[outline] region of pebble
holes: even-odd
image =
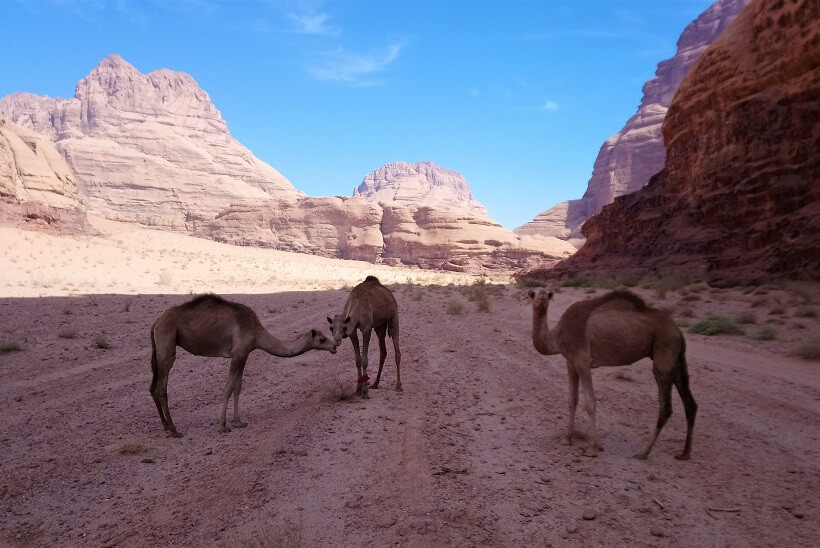
[[[151,463],[155,463],[155,460],[151,458],[145,458],[140,461],[143,463],[147,463],[147,464]]]
[[[576,532],[578,528],[576,523],[571,523],[566,526],[566,530],[568,533],[572,533]]]
[[[652,527],[650,530],[651,535],[658,537],[664,537],[665,535],[663,530],[657,527]]]
[[[594,520],[597,516],[597,512],[594,510],[588,509],[583,512],[582,517],[585,520]]]

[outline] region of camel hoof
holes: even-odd
[[[175,438],[181,438],[183,434],[175,430],[170,430],[166,432],[166,436],[168,437]]]
[[[644,453],[640,453],[633,455],[633,458],[640,460],[647,460],[648,458],[648,454]]]
[[[398,384],[395,389],[398,392],[402,392],[403,390],[402,386],[399,384]]]
[[[690,460],[690,455],[687,453],[680,453],[682,454],[675,455],[675,459],[680,460]]]
[[[220,427],[219,432],[225,434],[230,432],[231,431],[228,427],[223,425],[223,426]]]
[[[377,389],[379,388],[378,383],[372,385],[368,388],[373,389]]]
[[[231,425],[236,428],[243,428],[248,426],[248,423],[239,420],[236,420],[232,421]]]
[[[559,444],[562,445],[566,446],[570,446],[572,445],[571,436],[562,436],[559,440]]]

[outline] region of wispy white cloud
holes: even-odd
[[[312,65],[307,68],[308,72],[319,80],[357,86],[381,86],[384,82],[373,77],[383,71],[398,58],[404,46],[403,42],[389,45],[382,51],[363,54],[350,51],[341,47],[334,50],[320,54]]]
[[[550,100],[546,100],[539,108],[539,110],[544,111],[553,111],[558,110],[559,106],[557,102]]]
[[[330,24],[330,15],[323,12],[306,12],[304,13],[288,13],[287,17],[294,25],[292,31],[301,34],[331,36],[335,36],[339,34],[340,30]]]

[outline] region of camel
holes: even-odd
[[[590,419],[584,455],[595,458],[598,448],[595,418],[596,404],[592,381],[591,370],[596,367],[629,365],[647,356],[653,360],[653,372],[659,391],[659,413],[654,434],[645,449],[634,457],[641,459],[647,458],[664,425],[672,413],[671,388],[675,384],[684,406],[687,422],[687,435],[683,451],[675,457],[680,460],[688,460],[690,456],[694,423],[698,407],[690,390],[687,363],[685,357],[685,339],[668,312],[648,306],[640,297],[628,291],[617,290],[602,296],[575,303],[568,308],[553,330],[549,329],[547,319],[549,304],[554,292],[541,288],[527,292],[532,300],[533,318],[533,343],[537,351],[544,355],[562,354],[566,359],[569,378],[569,423],[561,444],[571,445],[578,394],[579,379],[583,386],[585,407]]]
[[[181,437],[171,418],[168,405],[167,389],[168,377],[176,356],[176,347],[179,346],[192,354],[199,356],[232,358],[220,420],[220,432],[229,432],[226,422],[227,405],[232,394],[234,399],[234,415],[231,425],[238,428],[248,426],[239,417],[239,398],[246,359],[253,350],[260,349],[277,357],[294,357],[313,349],[330,351],[335,354],[337,345],[319,330],[313,329],[288,342],[279,340],[263,327],[253,310],[242,304],[231,302],[212,294],[207,294],[165,311],[151,327],[152,359],[152,378],[150,392],[154,400],[165,431],[169,437]]]
[[[397,302],[392,292],[387,288],[374,276],[367,276],[363,282],[353,288],[344,306],[342,314],[327,318],[336,345],[341,344],[342,339],[349,337],[353,346],[358,374],[357,389],[356,393],[364,398],[369,398],[368,388],[378,389],[383,366],[387,355],[385,337],[388,333],[393,341],[397,372],[396,391],[402,391],[400,372],[401,353],[399,342],[399,318]],[[371,334],[371,330],[375,330],[379,341],[380,358],[377,376],[373,386],[368,385],[369,378],[367,374],[368,362],[368,351]],[[360,353],[357,329],[361,331],[363,347]]]

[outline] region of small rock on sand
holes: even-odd
[[[597,516],[597,512],[594,510],[588,509],[583,512],[582,517],[585,520],[594,520]]]
[[[657,527],[653,527],[649,530],[652,536],[660,537],[664,537],[665,535],[664,531],[661,528]]]

